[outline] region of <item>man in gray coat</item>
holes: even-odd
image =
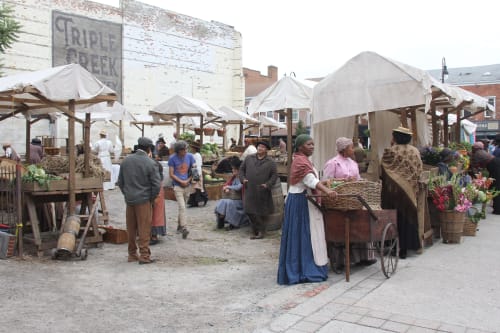
[[[149,244],[151,231],[152,211],[152,205],[160,190],[161,182],[159,171],[155,161],[148,156],[154,143],[148,138],[142,137],[138,139],[138,149],[134,154],[127,156],[121,164],[118,180],[118,185],[124,196],[126,204],[126,221],[128,236],[128,262],[134,262],[138,261],[140,265],[151,263],[155,260],[150,258],[150,251]],[[137,235],[139,239],[137,245],[136,241]],[[139,255],[136,253],[139,248]]]
[[[250,239],[259,239],[263,238],[265,233],[268,217],[273,213],[274,209],[272,193],[272,189],[278,177],[276,163],[266,154],[270,148],[269,142],[264,141],[257,142],[257,153],[249,155],[245,158],[241,166],[239,175],[241,181],[244,186],[244,210],[251,220],[252,227],[254,235]]]

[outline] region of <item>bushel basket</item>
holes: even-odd
[[[326,197],[322,197],[322,206],[327,209],[338,210],[355,210],[362,209],[365,207],[362,203],[355,195],[361,196],[370,207],[372,209],[380,209],[381,197],[381,184],[377,182],[365,181],[347,181],[336,186],[334,189],[338,194],[337,198],[333,199]]]
[[[466,213],[462,212],[458,212],[453,210],[439,212],[439,216],[441,221],[441,236],[444,243],[460,243],[463,232],[465,220],[467,219]]]

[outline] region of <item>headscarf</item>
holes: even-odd
[[[351,145],[353,144],[353,140],[345,137],[339,137],[336,141],[337,152],[341,152]]]
[[[476,142],[472,145],[472,148],[475,150],[480,150],[484,149],[484,146],[483,142],[478,141]]]
[[[300,146],[302,146],[306,142],[312,139],[312,138],[310,135],[306,134],[300,134],[300,135],[296,137],[295,142],[295,151],[297,152]]]

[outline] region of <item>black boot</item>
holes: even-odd
[[[217,229],[223,229],[224,227],[225,222],[223,217],[221,217],[218,213],[217,215]]]

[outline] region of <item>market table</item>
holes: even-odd
[[[25,234],[24,238],[28,241],[33,242],[37,248],[37,256],[43,256],[43,251],[54,247],[54,242],[50,241],[51,236],[58,236],[60,232],[44,234],[40,231],[40,225],[36,210],[36,203],[69,202],[69,190],[50,190],[44,191],[37,188],[24,188],[23,191],[25,204],[27,209],[28,215],[32,230],[32,237]],[[86,224],[90,223],[90,228],[92,235],[85,238],[85,243],[98,243],[102,242],[102,236],[98,231],[98,226],[97,217],[84,214],[86,211],[91,212],[94,206],[100,203],[101,207],[101,215],[99,218],[105,224],[107,224],[109,217],[103,194],[102,180],[99,187],[95,185],[84,188],[76,188],[74,192],[77,200],[82,202],[79,216]],[[68,213],[66,208],[62,220],[64,221]],[[43,241],[43,236],[48,236],[49,240]],[[82,227],[86,226],[82,222]],[[61,222],[61,229],[63,224]]]

